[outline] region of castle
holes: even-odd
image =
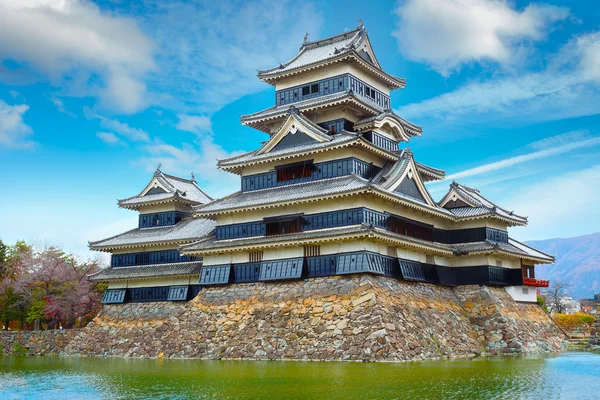
[[[147,186],[138,195],[119,201],[119,206],[139,212],[139,226],[131,231],[89,244],[90,249],[112,253],[111,266],[89,279],[109,283],[102,303],[109,304],[144,302],[191,301],[203,288],[257,282],[308,280],[319,277],[367,274],[445,286],[478,285],[504,288],[516,301],[536,303],[536,289],[549,283],[535,278],[535,264],[553,263],[554,258],[509,237],[508,227],[527,225],[527,218],[497,205],[476,190],[452,181],[446,195],[436,203],[424,183],[445,178],[444,171],[416,161],[411,149],[400,144],[422,135],[422,129],[393,112],[389,91],[405,88],[405,80],[386,73],[378,61],[362,22],[356,29],[321,40],[303,42],[297,55],[287,62],[258,73],[259,79],[275,87],[275,106],[241,118],[242,123],[269,135],[257,150],[217,162],[220,169],[241,176],[241,190],[216,201],[203,192],[194,179],[182,179],[157,170]]]

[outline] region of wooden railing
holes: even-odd
[[[549,281],[547,280],[536,279],[534,278],[523,277],[523,285],[539,287],[548,287],[549,285]]]

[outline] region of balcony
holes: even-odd
[[[529,286],[540,287],[548,287],[549,285],[549,281],[547,280],[536,279],[534,278],[523,277],[523,285]]]

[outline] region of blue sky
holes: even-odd
[[[522,240],[572,236],[600,231],[600,126],[600,9],[589,1],[516,2],[495,0],[323,1],[183,2],[177,1],[0,0],[0,210],[0,238],[10,243],[21,238],[42,244],[56,244],[79,254],[87,254],[85,243],[136,227],[137,213],[117,208],[115,200],[139,193],[160,161],[165,172],[188,176],[193,171],[201,186],[215,198],[239,189],[239,177],[216,170],[215,160],[256,148],[266,135],[240,125],[238,116],[267,108],[274,103],[274,89],[256,79],[256,70],[271,67],[295,55],[306,31],[312,40],[354,28],[362,17],[379,60],[388,73],[408,79],[406,88],[392,93],[393,108],[402,116],[423,127],[423,137],[412,139],[410,145],[419,161],[446,170],[450,179],[475,187],[500,204],[530,217],[529,227],[513,229],[512,235]],[[450,181],[429,185],[434,197],[441,198]]]

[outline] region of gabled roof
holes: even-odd
[[[384,109],[371,100],[363,96],[358,96],[350,89],[343,91],[296,102],[292,105],[301,112],[307,112],[316,109],[336,106],[340,104],[350,103],[361,109],[374,115],[378,115],[385,111]],[[286,116],[290,107],[289,103],[284,105],[277,105],[255,113],[241,116],[241,123],[269,133],[266,123],[271,123],[276,120]]]
[[[278,78],[295,74],[343,60],[351,60],[373,73],[393,88],[403,88],[406,80],[389,75],[383,71],[373,51],[366,29],[361,23],[358,27],[351,31],[315,41],[304,41],[297,55],[287,62],[271,69],[258,71],[258,76],[261,80],[271,83]]]
[[[421,136],[422,132],[422,128],[407,121],[397,115],[390,108],[377,115],[365,118],[354,123],[354,129],[360,132],[368,130],[377,129],[387,126],[395,133],[399,141],[408,141],[411,136]]]
[[[440,201],[439,205],[449,210],[455,215],[460,218],[467,219],[488,216],[493,216],[503,220],[513,225],[527,225],[527,217],[520,216],[497,205],[482,195],[478,190],[453,182],[452,183],[448,192]]]
[[[373,178],[372,183],[382,188],[391,191],[396,191],[423,201],[433,207],[438,207],[422,181],[411,150],[407,148],[399,152],[399,157],[397,161],[386,163],[380,172]],[[412,181],[410,185],[418,191],[419,196],[402,191],[403,183],[408,180]]]
[[[109,238],[93,242],[89,242],[89,248],[93,250],[104,251],[110,251],[115,249],[137,247],[148,245],[169,244],[181,244],[199,240],[212,232],[215,228],[215,222],[211,220],[196,218],[187,218],[174,225],[149,228],[137,228]]]
[[[128,267],[109,267],[93,275],[88,276],[88,281],[103,282],[137,279],[145,279],[159,277],[172,277],[181,276],[198,275],[202,266],[202,261],[195,261],[193,262],[188,262],[132,266]]]
[[[192,173],[192,179],[185,179],[163,173],[160,169],[160,164],[148,185],[138,195],[117,201],[120,207],[130,209],[138,209],[144,205],[170,202],[175,201],[193,205],[206,203],[214,200],[203,192],[195,180]]]
[[[422,180],[425,182],[441,180],[445,179],[445,171],[440,169],[434,168],[421,163],[415,161],[415,163]]]
[[[276,148],[281,146],[283,140],[290,135],[302,134],[313,141],[308,144],[312,144],[332,141],[332,136],[328,134],[328,131],[309,120],[299,113],[295,107],[291,106],[288,110],[288,117],[285,122],[281,125],[277,132],[273,134],[269,140],[263,144],[263,146],[255,153],[258,155],[270,152]],[[288,145],[284,148],[296,147],[299,145],[307,144],[299,141],[293,145]]]

